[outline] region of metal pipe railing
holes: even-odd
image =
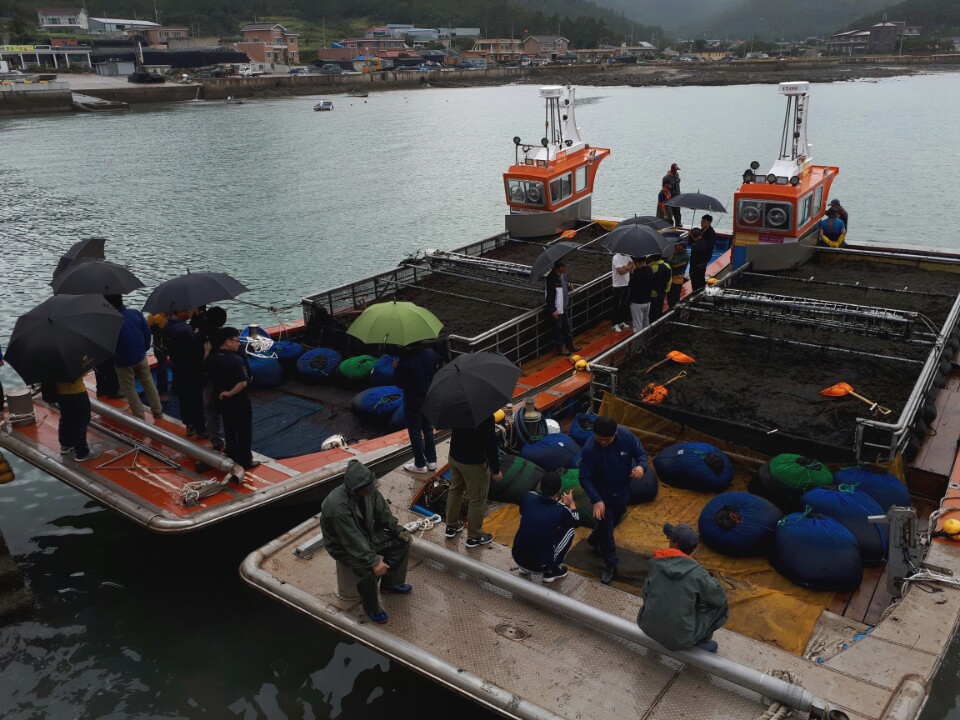
[[[804,688],[699,648],[677,651],[668,650],[644,633],[635,623],[611,614],[565,595],[440,546],[430,541],[414,538],[412,548],[417,554],[509,592],[548,610],[562,614],[597,629],[643,646],[802,712],[825,713],[827,703]]]
[[[169,432],[157,426],[146,422],[98,400],[91,399],[91,409],[100,416],[126,428],[137,432],[168,447],[172,448],[195,460],[203,462],[211,467],[242,480],[244,469],[239,465],[235,464],[232,460],[209,449],[199,446],[186,439]]]

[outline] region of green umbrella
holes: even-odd
[[[433,313],[413,303],[393,301],[371,305],[356,319],[346,332],[366,344],[388,344],[404,346],[423,340],[437,338],[443,325]]]

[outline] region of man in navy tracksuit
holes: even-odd
[[[649,472],[648,455],[638,440],[628,429],[618,426],[613,417],[599,416],[593,426],[594,435],[585,444],[582,450],[579,477],[580,485],[594,504],[594,517],[598,524],[589,537],[588,542],[604,560],[606,567],[601,577],[603,584],[609,584],[616,576],[618,562],[615,543],[614,530],[626,510],[630,495],[631,480],[641,478]]]
[[[528,492],[521,503],[521,522],[513,543],[512,556],[519,566],[521,574],[542,573],[544,582],[549,583],[566,575],[568,571],[562,562],[572,543],[575,529],[580,523],[580,517],[572,496],[572,492],[561,493],[561,477],[557,474],[549,471],[541,480],[539,493],[534,491]]]

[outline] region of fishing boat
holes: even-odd
[[[334,108],[333,102],[330,100],[322,100],[314,105],[314,111],[332,111]]]
[[[348,97],[357,98],[364,98],[368,97],[368,92],[358,89],[354,88],[347,93]]]
[[[93,465],[78,464],[59,456],[57,408],[44,402],[34,388],[18,392],[18,421],[0,428],[0,445],[137,523],[159,533],[180,533],[211,525],[280,500],[313,501],[341,478],[347,460],[356,457],[382,470],[402,463],[410,451],[406,431],[360,417],[350,409],[352,400],[364,387],[334,380],[316,382],[289,368],[279,386],[250,390],[255,417],[254,448],[260,467],[246,473],[214,451],[208,443],[189,438],[179,418],[169,414],[157,420],[140,421],[128,414],[123,399],[95,398],[91,439],[104,449],[104,459]],[[579,220],[563,232],[522,239],[505,232],[449,250],[426,249],[401,259],[394,268],[308,296],[301,301],[301,318],[263,329],[273,341],[293,342],[308,350],[327,348],[346,359],[368,351],[346,335],[351,324],[368,305],[393,299],[411,301],[434,312],[446,326],[438,350],[448,357],[486,349],[501,352],[523,369],[516,397],[534,396],[541,407],[570,406],[585,396],[590,381],[584,373],[573,374],[571,359],[553,353],[552,326],[543,310],[543,285],[530,280],[531,265],[547,246],[562,240],[579,246],[568,258],[569,272],[578,285],[571,295],[571,321],[581,358],[588,361],[616,344],[623,336],[611,330],[608,318],[612,307],[609,253],[598,243],[615,222]],[[724,234],[719,243],[716,270],[733,238]],[[270,345],[264,347],[265,361],[273,361]]]
[[[515,238],[540,237],[562,232],[591,217],[593,187],[600,164],[610,153],[609,149],[591,147],[581,137],[575,114],[575,89],[570,86],[565,97],[561,86],[546,86],[539,89],[545,104],[545,137],[536,143],[524,143],[519,136],[514,137],[515,154],[514,163],[504,175],[504,186],[509,212],[505,217],[505,229]]]
[[[750,262],[755,271],[779,270],[798,266],[811,260],[819,235],[819,222],[823,215],[831,187],[839,172],[837,167],[813,164],[811,148],[807,137],[807,118],[809,111],[809,82],[784,82],[779,85],[779,92],[788,99],[779,156],[766,174],[759,173],[760,163],[754,160],[743,174],[743,183],[734,196],[734,217],[735,249],[733,255],[734,268]]]
[[[660,483],[656,500],[629,508],[617,531],[622,578],[605,587],[582,527],[565,561],[575,571],[545,587],[533,576],[521,576],[509,548],[520,517],[515,504],[491,501],[484,527],[496,536],[487,549],[467,550],[461,539],[446,540],[435,509],[442,506],[447,442],[438,444],[439,470],[426,480],[395,470],[380,476],[380,487],[398,518],[414,533],[408,577],[413,594],[383,597],[387,625],[367,622],[348,573],[326,554],[318,515],[250,554],[240,570],[246,581],[269,596],[504,717],[530,719],[705,716],[713,718],[781,717],[917,719],[960,619],[960,542],[945,530],[960,519],[960,468],[956,440],[960,419],[960,292],[960,254],[860,243],[843,249],[817,248],[796,205],[821,188],[825,199],[836,168],[804,178],[805,166],[790,148],[770,180],[744,182],[735,199],[775,205],[757,209],[784,241],[756,241],[772,250],[755,255],[735,223],[737,243],[709,266],[712,283],[657,321],[601,352],[609,335],[589,346],[589,369],[549,379],[540,387],[526,370],[512,407],[506,408],[500,435],[508,439],[537,412],[575,431],[578,386],[589,380],[589,410],[613,416],[638,436],[652,456],[682,441],[710,442],[736,465],[729,489],[746,492],[776,455],[793,453],[821,470],[880,473],[910,498],[882,509],[869,520],[887,540],[885,561],[861,568],[855,584],[843,590],[803,587],[793,581],[778,544],[776,569],[765,557],[731,558],[704,545],[694,556],[716,576],[730,597],[730,622],[714,634],[720,651],[666,649],[639,630],[636,620],[647,559],[666,543],[661,530],[665,521],[697,523],[714,494]],[[795,554],[831,571],[836,563],[828,551],[797,546]],[[511,349],[494,333],[477,348]],[[789,222],[774,223],[776,204],[790,205]],[[693,356],[684,373],[669,365],[670,357]],[[655,399],[643,391],[649,383],[665,388]],[[802,84],[792,83],[791,104]],[[787,527],[807,516],[798,512]]]

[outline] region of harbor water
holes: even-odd
[[[128,114],[0,118],[0,342],[4,345],[19,314],[49,295],[50,276],[59,254],[81,237],[106,237],[108,257],[133,269],[149,285],[189,270],[228,271],[252,289],[244,298],[259,305],[229,304],[231,325],[297,319],[299,297],[392,266],[417,249],[453,247],[500,232],[505,204],[501,174],[514,159],[513,135],[536,145],[543,134],[543,112],[535,86],[383,92],[364,99],[333,95],[334,112],[313,113],[317,97],[251,99],[240,105],[201,101],[135,108]],[[161,537],[148,533],[23,462],[11,457],[18,479],[0,488],[0,529],[34,602],[32,611],[0,628],[0,718],[368,718],[427,713],[460,718],[488,717],[484,711],[259,594],[242,583],[236,571],[246,554],[317,512],[317,506],[270,507],[193,536]],[[841,167],[833,192],[851,214],[851,240],[958,248],[954,217],[960,209],[955,187],[960,151],[960,74],[943,74],[813,86],[809,130],[815,161]],[[727,205],[752,159],[765,168],[776,159],[785,106],[772,85],[698,88],[579,88],[577,115],[585,141],[614,151],[600,168],[594,199],[595,215],[653,214],[660,179],[673,161],[681,166],[682,190],[713,194]],[[955,640],[923,718],[960,720],[955,698],[960,681],[960,641]],[[0,369],[6,388],[19,384],[10,366]]]

